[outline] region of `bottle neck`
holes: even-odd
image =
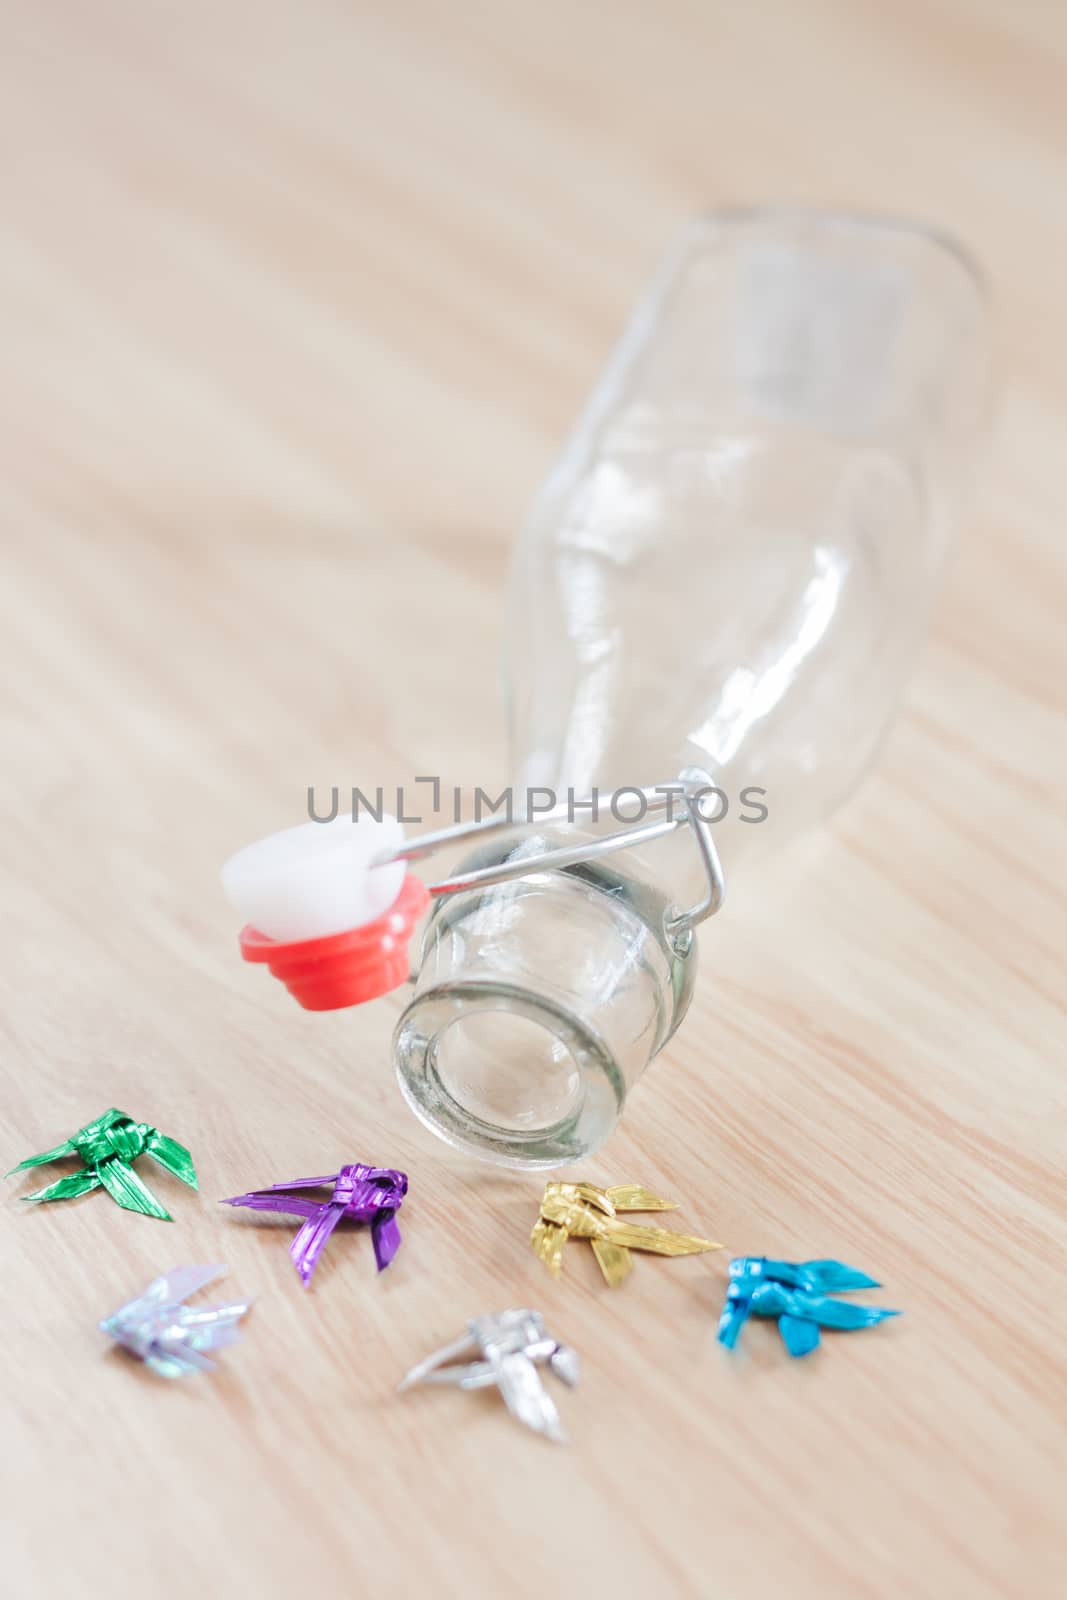
[[[695,977],[695,940],[676,950],[665,934],[666,892],[616,859],[530,875],[496,887],[450,895],[438,901],[426,930],[413,997],[398,1024],[394,1051],[402,1090],[419,1117],[448,1142],[504,1164],[546,1168],[579,1160],[599,1146],[615,1126],[629,1091],[685,1014]],[[463,863],[464,870],[537,854],[561,841],[558,832],[505,838]]]

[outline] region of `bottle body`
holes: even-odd
[[[689,765],[705,768],[728,797],[723,848],[765,848],[829,814],[868,768],[886,730],[927,620],[984,405],[986,352],[984,292],[958,247],[914,226],[821,213],[757,211],[696,219],[648,291],[532,510],[517,547],[507,632],[511,740],[518,783],[577,789],[655,783]],[[765,788],[766,820],[739,828],[745,787]]]
[[[985,385],[984,295],[958,249],[921,229],[816,213],[752,212],[697,220],[642,300],[556,467],[536,499],[516,549],[509,611],[508,695],[515,794],[547,789],[560,800],[599,791],[605,814],[616,791],[669,783],[686,766],[702,769],[719,793],[709,801],[726,867],[826,815],[863,775],[883,736],[920,637],[945,555],[958,486],[980,425]],[[545,1166],[577,1159],[608,1135],[634,1082],[683,1016],[695,978],[695,941],[669,935],[672,913],[700,890],[702,867],[688,828],[633,853],[450,898],[431,917],[413,998],[396,1033],[399,1080],[416,1112],[453,1142],[506,1162]],[[528,833],[495,847],[496,858],[538,853]],[[565,836],[595,838],[603,826],[584,813]]]

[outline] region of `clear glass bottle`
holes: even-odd
[[[515,794],[601,795],[601,814],[494,837],[465,866],[531,859],[528,876],[439,898],[427,928],[414,991],[394,1038],[399,1081],[415,1112],[451,1143],[508,1164],[545,1167],[574,1161],[598,1146],[617,1122],[629,1089],[684,1016],[695,978],[696,941],[682,908],[703,893],[705,867],[689,827],[628,852],[543,872],[533,859],[550,847],[593,838],[639,808],[632,793],[609,810],[615,791],[668,783],[684,768],[704,773],[722,794],[707,801],[728,874],[745,851],[764,851],[830,812],[863,776],[879,747],[927,620],[960,494],[984,420],[988,360],[984,287],[968,257],[950,238],[908,223],[818,212],[765,210],[711,214],[693,223],[643,298],[552,473],[535,500],[515,554],[508,629],[508,693]]]

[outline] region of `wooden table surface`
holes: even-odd
[[[29,1183],[10,1179],[2,1207],[4,1592],[24,1597],[447,1595],[1033,1597],[1063,1594],[1065,1537],[1064,652],[1067,375],[1067,11],[1048,0],[545,0],[527,3],[3,0],[0,170],[0,704],[2,711],[0,1014],[5,1168],[115,1103],[192,1145],[201,1193],[158,1178],[173,1224],[123,1214],[102,1195],[47,1208],[18,1205]],[[500,779],[507,768],[497,682],[498,610],[512,533],[638,290],[678,223],[705,203],[799,199],[924,214],[962,233],[986,263],[994,286],[1003,375],[998,436],[918,673],[878,773],[821,838],[721,917],[706,941],[703,985],[687,1024],[635,1093],[624,1125],[585,1175],[658,1185],[686,1202],[678,1221],[744,1252],[839,1256],[874,1270],[905,1319],[791,1365],[766,1326],[732,1359],[713,1342],[727,1256],[641,1262],[626,1289],[609,1294],[581,1251],[554,1285],[526,1245],[541,1183],[460,1160],[414,1123],[394,1088],[388,1044],[400,997],[331,1017],[310,1016],[239,959],[217,868],[240,842],[302,818],[307,784]],[[558,1451],[510,1426],[492,1396],[392,1392],[400,1374],[478,1311],[530,1302],[584,1354],[584,1381],[560,1401],[573,1443]],[[366,1236],[337,1235],[307,1295],[287,1259],[290,1227],[219,1210],[218,1197],[362,1155],[410,1170],[401,1256],[378,1282]],[[218,1375],[170,1387],[106,1347],[96,1319],[173,1263],[225,1260],[229,1286],[258,1300]]]

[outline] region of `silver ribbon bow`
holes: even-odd
[[[412,1368],[399,1385],[399,1393],[419,1384],[451,1384],[467,1390],[496,1386],[515,1420],[559,1444],[567,1441],[555,1404],[543,1384],[537,1367],[545,1365],[570,1387],[576,1386],[580,1375],[580,1358],[573,1348],[559,1343],[547,1331],[542,1315],[530,1309],[514,1309],[470,1319],[467,1333]],[[463,1365],[452,1365],[464,1357],[475,1357]]]
[[[188,1307],[181,1302],[226,1271],[219,1265],[197,1265],[176,1268],[156,1278],[140,1296],[125,1304],[100,1323],[100,1329],[162,1376],[173,1378],[195,1371],[212,1370],[216,1365],[203,1353],[236,1342],[239,1336],[236,1325],[249,1309],[252,1301],[236,1301],[216,1306]]]

